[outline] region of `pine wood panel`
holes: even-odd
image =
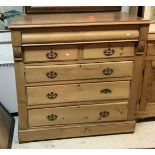
[[[152,64],[152,68],[155,69],[155,61],[153,59]]]
[[[155,102],[151,103],[147,103],[146,106],[145,110],[143,114],[144,119],[145,118],[150,117],[155,117]]]
[[[147,55],[155,55],[155,44],[150,44],[149,42],[148,46]]]
[[[155,81],[150,81],[150,90],[148,92],[148,98],[147,102],[155,102],[155,94],[154,96],[155,90]]]
[[[15,46],[21,46],[21,36],[22,38],[21,33],[20,31],[12,31],[11,34],[12,45]]]
[[[153,103],[147,103],[145,107],[145,110],[141,111],[138,111],[137,116],[138,119],[150,118],[154,118],[155,116],[155,102],[151,102]]]
[[[63,102],[69,102],[86,101],[101,100],[120,99],[127,99],[129,96],[130,85],[130,81],[118,81],[116,82],[109,82],[91,83],[79,84],[61,85],[49,86],[31,87],[27,87],[27,95],[28,105],[47,104],[51,104]],[[55,97],[56,98],[51,99],[48,97],[48,93],[53,93]],[[110,92],[102,92],[106,90],[104,89],[110,89]]]
[[[123,44],[117,43],[119,44],[115,43],[110,44],[109,42],[109,44],[105,46],[104,44],[86,45],[84,47],[84,53],[83,58],[85,59],[89,59],[104,58],[104,59],[107,58],[113,58],[126,57],[130,57],[134,56],[134,44],[132,43]],[[114,51],[108,55],[108,52],[106,55],[106,50],[109,50],[110,49]]]
[[[155,33],[150,33],[149,32],[148,37],[149,42],[153,41],[154,43],[155,39]]]
[[[154,91],[155,93],[155,61],[147,61],[146,64],[145,72],[144,76],[144,80],[145,80],[143,84],[142,98],[140,110],[142,111],[146,110],[147,104],[154,102],[155,102]]]
[[[73,80],[92,79],[98,79],[114,77],[128,77],[132,76],[133,61],[124,61],[122,62],[115,62],[99,63],[79,64],[65,65],[61,65],[41,66],[25,66],[25,76],[26,82],[37,82],[58,81]]]
[[[22,61],[21,60],[19,61],[15,61],[15,67],[16,79],[17,95],[18,105],[19,121],[20,121],[19,126],[20,129],[26,129],[28,128],[27,119],[26,101],[26,92],[25,87],[24,72],[24,65]]]
[[[123,103],[117,103],[101,104],[87,105],[75,106],[63,107],[53,108],[37,109],[29,110],[28,113],[28,123],[30,127],[37,126],[44,126],[48,125],[65,124],[80,123],[91,122],[105,122],[110,121],[127,120],[127,103],[125,102]],[[57,116],[58,117],[54,120],[50,120],[49,121],[48,116],[52,116],[51,115]],[[102,117],[100,113],[108,113],[108,115]]]
[[[148,99],[148,93],[150,90],[150,82],[152,81],[151,78],[152,80],[152,75],[153,71],[152,73],[153,69],[152,71],[151,61],[146,61],[144,73],[144,76],[142,88],[141,98],[139,108],[140,111],[144,111],[145,110]]]
[[[143,25],[141,25],[140,29],[140,33],[138,45],[136,46],[135,51],[136,55],[135,56],[133,70],[133,76],[131,82],[130,96],[129,100],[128,109],[128,120],[135,120],[136,116],[136,113],[140,103],[140,99],[142,90],[142,86],[144,78],[144,76],[145,60],[147,49],[147,44],[146,42],[148,38],[148,34],[149,28],[147,24]]]

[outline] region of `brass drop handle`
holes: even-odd
[[[113,55],[115,51],[113,50],[115,49],[108,48],[104,50],[104,54],[107,56],[109,56]]]
[[[105,89],[100,90],[100,94],[101,93],[107,94],[112,93],[112,90],[107,88]]]
[[[50,99],[55,99],[58,95],[58,94],[54,92],[51,92],[47,94],[47,97]]]
[[[53,114],[49,115],[48,114],[47,118],[49,121],[53,121],[57,119],[59,117],[57,115]]]
[[[52,50],[48,52],[47,51],[46,55],[49,59],[53,59],[57,57],[57,52]]]
[[[49,72],[47,74],[48,79],[49,78],[56,78],[57,77],[57,73],[53,71]]]
[[[108,117],[110,114],[110,112],[108,111],[103,111],[99,113],[100,117]]]
[[[107,68],[103,70],[103,74],[106,75],[110,75],[115,71],[111,68]]]

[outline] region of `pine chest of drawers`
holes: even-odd
[[[12,35],[12,41],[14,53],[19,113],[19,142],[49,139],[107,134],[133,132],[135,127],[135,122],[136,108],[139,103],[144,65],[144,58],[146,51],[146,44],[149,22],[136,17],[131,17],[127,14],[123,13],[74,13],[70,14],[34,15],[15,17],[10,27]]]

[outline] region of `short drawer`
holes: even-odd
[[[63,85],[45,86],[31,87],[27,87],[27,95],[28,105],[47,104],[53,104],[58,103],[86,101],[101,100],[108,100],[121,99],[125,99],[129,98],[130,82],[131,81],[118,81],[116,82],[103,82],[95,83],[75,84]]]
[[[30,47],[24,48],[24,62],[28,63],[31,62],[44,62],[48,61],[50,62],[61,61],[78,60],[78,46],[71,46],[73,45],[68,46],[64,46],[58,45],[60,46],[48,46]]]
[[[121,102],[123,103],[116,103],[102,104],[88,105],[76,106],[62,107],[52,108],[38,109],[34,109],[28,110],[28,121],[29,127],[44,126],[62,124],[82,123],[89,122],[101,122],[127,120],[127,103],[125,102]]]
[[[25,76],[26,82],[37,82],[60,81],[79,80],[96,79],[100,79],[112,77],[131,77],[132,75],[133,61],[124,61],[122,62],[115,62],[99,63],[81,64],[65,65],[61,65],[41,66],[25,66]]]
[[[84,53],[83,58],[86,59],[94,59],[109,58],[113,58],[117,57],[115,58],[124,57],[130,57],[134,56],[134,45],[133,43],[131,44],[132,43],[128,44],[121,44],[114,43],[110,44],[106,44],[108,45],[100,44],[90,45],[86,45],[84,48]]]

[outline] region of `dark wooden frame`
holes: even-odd
[[[41,13],[56,13],[71,12],[91,12],[89,11],[98,12],[102,12],[100,11],[106,12],[117,11],[121,11],[121,6],[64,6],[66,7],[62,6],[58,6],[46,7],[37,7],[29,6],[25,6],[25,12],[26,14]]]
[[[0,101],[0,108],[1,110],[0,117],[3,117],[1,118],[5,117],[5,120],[3,121],[7,121],[6,120],[10,123],[6,123],[9,125],[4,124],[6,125],[1,124],[3,122],[0,122],[0,127],[1,129],[1,127],[5,129],[8,135],[7,137],[3,137],[5,138],[9,138],[5,140],[4,141],[4,142],[8,142],[6,143],[5,144],[6,147],[5,148],[1,148],[1,147],[0,145],[0,149],[10,149],[12,145],[13,136],[15,123],[15,119],[14,118],[9,112],[1,103]],[[3,141],[4,140],[2,139],[0,139],[1,140]]]

